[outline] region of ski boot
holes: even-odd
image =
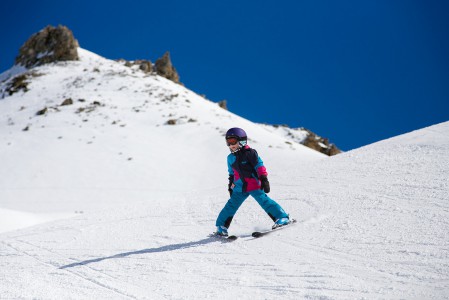
[[[276,228],[284,226],[290,224],[291,221],[290,220],[288,217],[284,217],[284,218],[277,219],[272,227],[272,229],[276,229]]]
[[[228,232],[226,227],[222,226],[217,226],[217,230],[214,234],[218,236],[228,237],[226,236],[228,236]]]

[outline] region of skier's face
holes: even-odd
[[[239,148],[239,143],[235,143],[237,144],[229,145],[230,150],[234,152],[235,151]]]
[[[226,143],[229,148],[230,148],[231,152],[234,152],[240,148],[238,147],[240,147],[238,138],[234,137],[228,137],[230,138],[226,138]]]

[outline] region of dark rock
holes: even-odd
[[[156,70],[157,74],[170,80],[176,83],[180,83],[179,78],[179,76],[171,61],[169,52],[167,51],[162,57],[156,60],[155,65]]]
[[[153,69],[153,65],[152,65],[151,61],[145,60],[139,60],[135,62],[139,65],[139,69],[146,73],[151,73]]]
[[[219,107],[224,108],[222,109],[228,110],[227,105],[227,100],[223,100],[218,102]]]
[[[46,107],[42,109],[37,112],[36,115],[45,115],[47,113],[48,109],[47,107]]]
[[[17,65],[22,65],[29,68],[35,66],[58,61],[64,61],[79,60],[77,49],[79,45],[76,39],[75,39],[71,30],[64,26],[59,25],[58,27],[48,26],[30,37],[19,50],[19,54],[16,58],[15,63]]]
[[[73,104],[73,100],[70,98],[66,99],[60,104],[60,106],[64,106],[71,105]]]
[[[332,156],[341,153],[342,151],[337,147],[333,144],[329,143],[329,141],[327,138],[323,138],[319,136],[307,129],[303,128],[301,129],[306,130],[309,134],[302,144],[310,148],[320,152],[329,156]]]
[[[161,99],[162,102],[167,102],[171,101],[175,98],[179,96],[179,94],[173,94],[169,95],[165,95],[164,98]]]
[[[33,77],[39,77],[43,75],[42,73],[39,73],[35,71],[28,71],[24,73],[19,75],[12,76],[4,80],[4,82],[6,82],[4,90],[0,90],[0,95],[3,99],[6,93],[10,96],[20,91],[23,91],[24,93],[29,91],[28,85]]]
[[[26,92],[29,90],[28,87],[27,74],[22,74],[11,79],[11,80],[7,85],[5,90],[8,94],[10,96],[15,93],[21,91]]]

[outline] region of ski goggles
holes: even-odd
[[[229,146],[237,144],[240,141],[236,138],[232,137],[228,138],[227,137],[226,142],[227,146]]]

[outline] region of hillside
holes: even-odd
[[[60,201],[74,203],[72,210],[82,211],[87,208],[79,203],[96,203],[99,198],[110,199],[110,204],[122,193],[127,198],[145,199],[142,194],[130,195],[129,190],[147,190],[152,196],[156,193],[177,192],[219,185],[227,180],[227,172],[225,164],[228,151],[224,141],[224,131],[233,126],[239,126],[248,131],[251,145],[269,157],[282,156],[303,161],[321,159],[325,156],[299,144],[295,144],[217,106],[183,87],[157,75],[150,75],[124,66],[120,63],[105,59],[79,48],[80,61],[59,63],[37,67],[26,72],[28,80],[26,92],[20,91],[0,100],[1,112],[0,121],[3,127],[0,138],[1,150],[5,157],[18,158],[6,160],[2,172],[3,177],[1,195],[3,208],[21,208],[16,193],[21,193],[19,199],[40,198],[56,210]],[[74,104],[60,105],[69,98]],[[75,197],[68,191],[74,187],[77,192]],[[31,209],[27,200],[23,207]],[[123,186],[120,191],[113,190],[118,186]],[[197,162],[205,158],[204,163]]]
[[[0,293],[6,298],[86,298],[193,299],[208,297],[220,299],[280,298],[330,298],[334,299],[363,298],[397,298],[438,299],[447,298],[449,290],[448,211],[448,167],[449,123],[445,123],[349,152],[335,158],[311,162],[295,161],[281,172],[274,172],[272,196],[280,201],[289,212],[299,220],[299,224],[268,237],[254,240],[249,235],[254,229],[267,228],[272,224],[253,201],[247,200],[239,212],[230,230],[241,237],[234,243],[223,243],[208,237],[217,213],[226,200],[224,185],[210,186],[168,195],[153,195],[144,189],[126,188],[131,197],[117,196],[112,204],[105,198],[97,198],[103,209],[60,221],[2,234],[0,248],[3,255]],[[120,186],[98,188],[111,193],[122,190]],[[282,165],[282,159],[270,158],[272,166]],[[72,196],[79,195],[77,187],[72,187]]]
[[[366,298],[443,299],[449,296],[449,181],[449,122],[439,124],[332,157],[328,157],[262,125],[256,124],[223,109],[173,81],[99,56],[78,47],[79,60],[46,64],[29,69],[16,67],[0,75],[0,154],[2,158],[0,173],[0,298],[77,299],[203,299],[355,299]],[[248,132],[250,145],[258,150],[268,170],[272,190],[270,194],[299,222],[294,226],[260,239],[251,238],[252,230],[271,228],[272,222],[251,198],[245,202],[234,219],[229,231],[240,238],[232,243],[223,243],[207,236],[214,230],[215,217],[228,199],[226,157],[229,152],[222,137],[227,128],[240,126]],[[11,81],[20,77],[14,92],[10,94]]]

